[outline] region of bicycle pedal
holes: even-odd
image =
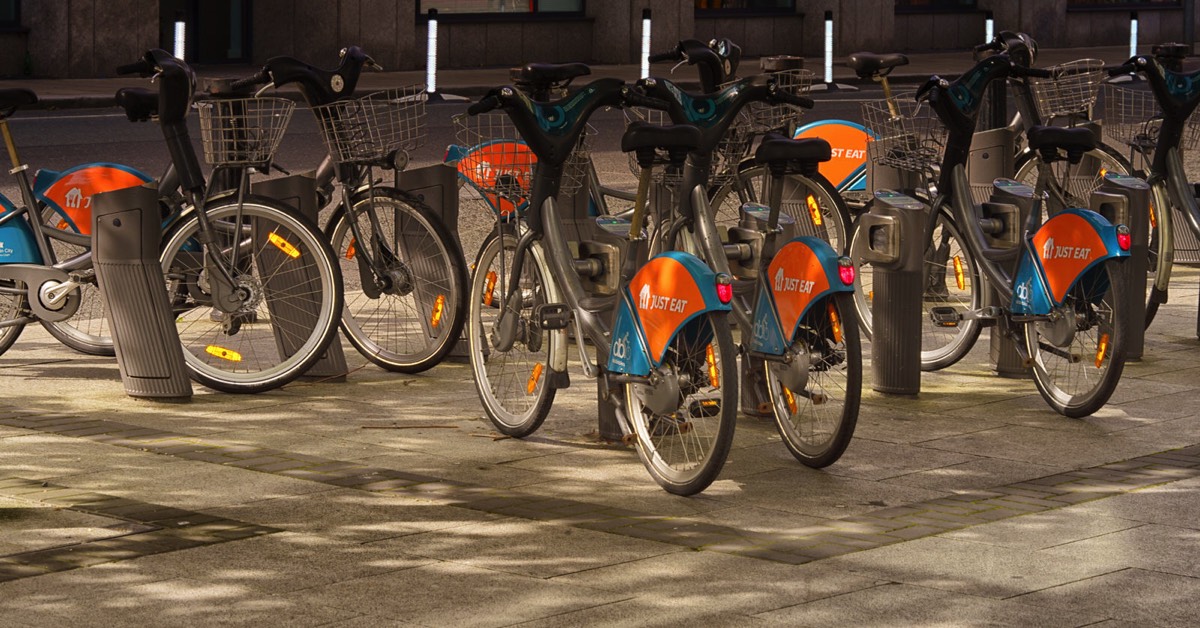
[[[931,308],[930,315],[932,322],[939,327],[957,327],[962,319],[961,315],[954,307],[946,306],[940,306]]]
[[[546,330],[560,330],[565,329],[571,324],[573,313],[567,304],[563,303],[542,303],[534,307],[534,316],[538,323],[540,328]]]

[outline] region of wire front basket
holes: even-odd
[[[762,133],[773,130],[785,129],[799,122],[805,110],[791,105],[780,104],[776,105],[759,102],[753,102],[748,105],[750,121],[754,131]],[[807,96],[816,76],[812,71],[804,69],[791,69],[771,73],[770,77],[775,80],[779,89],[795,96]]]
[[[260,98],[200,101],[196,104],[199,116],[204,159],[211,166],[235,166],[262,167],[270,162],[286,130],[295,106],[293,101],[281,98]]]
[[[868,152],[874,163],[908,171],[925,172],[937,166],[941,161],[946,139],[946,130],[931,108],[922,103],[916,102],[913,93],[897,94],[892,101],[895,112],[890,108],[887,100],[867,101],[862,104],[864,122],[875,135]]]
[[[1106,78],[1103,61],[1096,59],[1080,59],[1063,64],[1046,68],[1054,75],[1050,78],[1030,78],[1029,81],[1039,114],[1044,122],[1048,123],[1054,117],[1086,115],[1096,102],[1101,82]]]
[[[1104,131],[1111,138],[1130,146],[1144,153],[1153,151],[1157,143],[1163,116],[1153,92],[1107,84],[1104,87]],[[1194,114],[1188,121],[1180,141],[1180,149],[1193,149],[1200,145],[1200,122]]]
[[[413,151],[424,143],[427,94],[423,85],[411,85],[387,90],[356,98],[313,107],[326,145],[332,159],[337,163],[388,165],[396,151]]]

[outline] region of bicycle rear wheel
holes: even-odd
[[[723,466],[732,443],[738,404],[738,380],[736,357],[728,315],[724,312],[710,312],[693,318],[671,341],[662,364],[654,370],[663,381],[677,384],[676,407],[668,413],[655,413],[649,406],[661,401],[651,398],[661,395],[663,383],[653,387],[644,384],[626,383],[624,390],[626,413],[635,435],[639,457],[655,481],[668,492],[680,495],[692,495],[704,490],[715,480]]]
[[[68,347],[79,352],[90,355],[115,356],[115,350],[98,285],[93,277],[91,281],[78,286],[79,306],[75,314],[63,321],[52,322],[40,321],[41,325],[55,338]],[[50,237],[49,241],[57,261],[66,260],[86,252],[87,248]],[[56,213],[47,206],[41,209],[43,230],[66,229],[76,233],[67,223],[61,222]]]
[[[1059,413],[1069,417],[1083,417],[1094,413],[1108,401],[1120,378],[1125,361],[1128,314],[1125,308],[1128,265],[1110,258],[1080,278],[1068,293],[1062,306],[1055,309],[1049,321],[1025,323],[1023,330],[1025,348],[1032,362],[1034,380],[1040,393],[1049,405]]]
[[[172,230],[164,243],[161,259],[187,367],[194,380],[216,390],[235,393],[263,392],[289,383],[313,365],[336,337],[338,316],[342,308],[342,281],[327,240],[313,224],[268,199],[249,197],[241,207],[225,198],[206,209],[214,242],[201,245],[198,216],[194,212]],[[212,262],[206,263],[206,250],[220,257],[233,276],[235,289],[246,295],[240,308],[228,313],[214,306]]]
[[[0,321],[13,319],[29,314],[26,299],[26,290],[24,285],[10,280],[0,280]],[[8,351],[20,336],[25,327],[25,323],[11,325],[0,327],[0,355]]]
[[[826,240],[838,254],[844,254],[848,249],[850,230],[849,210],[843,198],[823,175],[818,173],[813,175],[789,174],[783,178],[781,212],[795,221],[798,235],[810,235]],[[766,166],[754,165],[745,168],[738,174],[738,178],[723,185],[713,193],[710,202],[718,229],[736,227],[741,217],[741,205],[747,202],[766,203],[768,199],[760,198],[762,182],[769,177]]]
[[[461,251],[448,230],[426,205],[399,190],[388,188],[375,188],[373,195],[367,191],[355,196],[352,204],[360,232],[374,240],[365,246],[355,241],[349,215],[340,210],[327,228],[345,283],[345,302],[340,323],[346,337],[363,356],[384,369],[413,374],[429,369],[441,362],[459,339],[466,316],[466,295],[467,275]]]
[[[855,430],[861,396],[862,368],[860,339],[853,315],[852,295],[842,293],[814,304],[804,318],[789,349],[794,358],[791,363],[765,362],[765,374],[776,425],[786,447],[801,463],[814,468],[821,468],[836,462],[844,452]]]
[[[534,319],[534,307],[557,298],[540,247],[534,246],[529,249],[523,262],[516,308],[507,313],[516,319],[516,339],[506,351],[497,348],[495,341],[500,316],[514,287],[510,284],[517,241],[515,236],[494,233],[485,240],[475,264],[470,291],[467,336],[474,384],[488,418],[501,433],[518,438],[529,435],[538,429],[548,414],[557,390],[550,384],[550,357],[556,343],[565,341],[565,332],[540,330]]]

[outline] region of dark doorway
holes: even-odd
[[[160,43],[165,50],[174,51],[176,22],[182,21],[186,26],[186,61],[203,64],[238,63],[251,59],[250,36],[251,0],[160,0],[160,14],[161,18]]]

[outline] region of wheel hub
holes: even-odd
[[[783,362],[771,362],[770,367],[773,374],[785,387],[792,391],[800,391],[807,390],[812,359],[806,343],[797,343],[789,353],[790,360]]]
[[[650,384],[640,384],[633,386],[634,391],[638,401],[655,415],[669,415],[678,410],[681,392],[681,385],[679,376],[674,369],[665,369],[653,372]]]
[[[1075,313],[1070,310],[1059,308],[1052,313],[1049,321],[1039,323],[1039,332],[1052,346],[1061,347],[1068,346],[1073,342],[1077,326],[1077,318]]]
[[[379,272],[376,280],[376,284],[380,291],[384,293],[399,296],[405,296],[411,293],[414,289],[413,275],[406,265],[400,264],[393,264]]]

